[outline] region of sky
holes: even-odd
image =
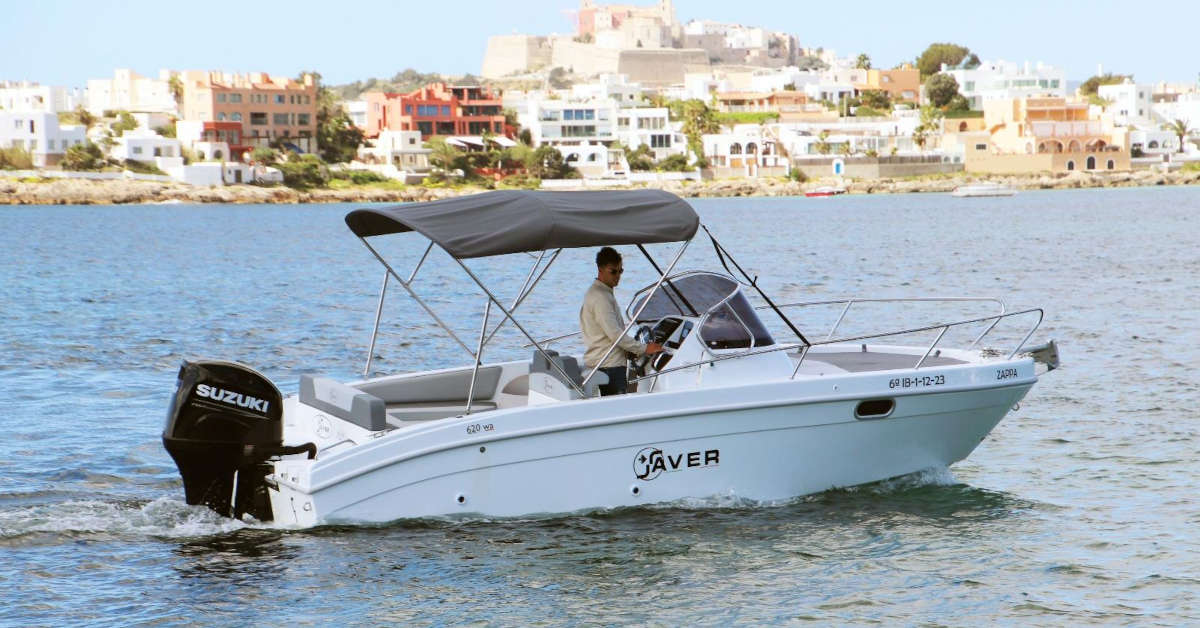
[[[452,2],[397,0],[259,0],[184,2],[169,0],[4,0],[4,21],[0,23],[0,80],[24,80],[82,88],[90,78],[111,78],[118,67],[156,78],[159,68],[265,72],[293,76],[307,69],[320,72],[326,85],[389,77],[406,68],[446,74],[480,73],[488,35],[517,33],[542,34],[571,32],[576,0],[459,0]],[[1139,83],[1200,81],[1200,0],[1164,0],[1144,5],[1126,0],[1015,0],[947,3],[862,0],[784,1],[675,0],[678,20],[707,19],[785,31],[797,36],[802,46],[832,48],[841,56],[869,55],[877,68],[912,60],[932,42],[953,42],[968,47],[983,60],[1040,61],[1063,68],[1068,80],[1084,80],[1102,67],[1105,72],[1132,74]],[[635,0],[631,4],[648,5],[654,0]]]

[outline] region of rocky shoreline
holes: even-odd
[[[200,187],[179,183],[164,183],[130,180],[97,181],[76,179],[31,180],[6,178],[0,173],[0,205],[84,204],[219,203],[259,204],[288,203],[409,202],[433,200],[483,191],[481,187],[457,187],[435,188],[410,186],[401,189],[361,188],[299,190],[280,186],[268,187],[237,185],[222,187]],[[1061,174],[990,176],[961,174],[949,177],[839,181],[825,178],[801,183],[780,179],[731,179],[707,181],[666,181],[656,186],[684,197],[797,196],[818,187],[833,185],[844,187],[849,194],[945,193],[961,185],[987,181],[1005,184],[1020,190],[1155,186],[1200,184],[1200,171],[1166,173],[1147,171],[1111,173],[1076,172]],[[585,189],[601,189],[590,185]],[[610,189],[629,189],[625,186]]]

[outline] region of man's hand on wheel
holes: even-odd
[[[663,348],[662,344],[653,342],[651,342],[646,344],[645,355],[654,355],[662,352]]]

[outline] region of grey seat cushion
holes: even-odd
[[[384,401],[361,390],[336,381],[330,378],[302,374],[300,382],[299,402],[350,422],[372,431],[378,431],[386,428],[386,411]]]
[[[358,388],[383,400],[389,406],[399,403],[439,403],[450,402],[465,403],[471,383],[472,369],[462,369],[443,373],[433,373],[360,383]],[[495,395],[502,370],[499,366],[480,367],[472,398],[473,401],[489,400]]]

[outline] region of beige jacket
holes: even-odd
[[[584,357],[585,366],[590,369],[598,363],[615,340],[621,338],[618,345],[601,364],[601,368],[624,366],[626,362],[626,353],[631,353],[639,356],[645,353],[645,345],[622,333],[625,324],[612,289],[597,279],[592,284],[585,294],[580,313],[580,325],[586,350]]]

